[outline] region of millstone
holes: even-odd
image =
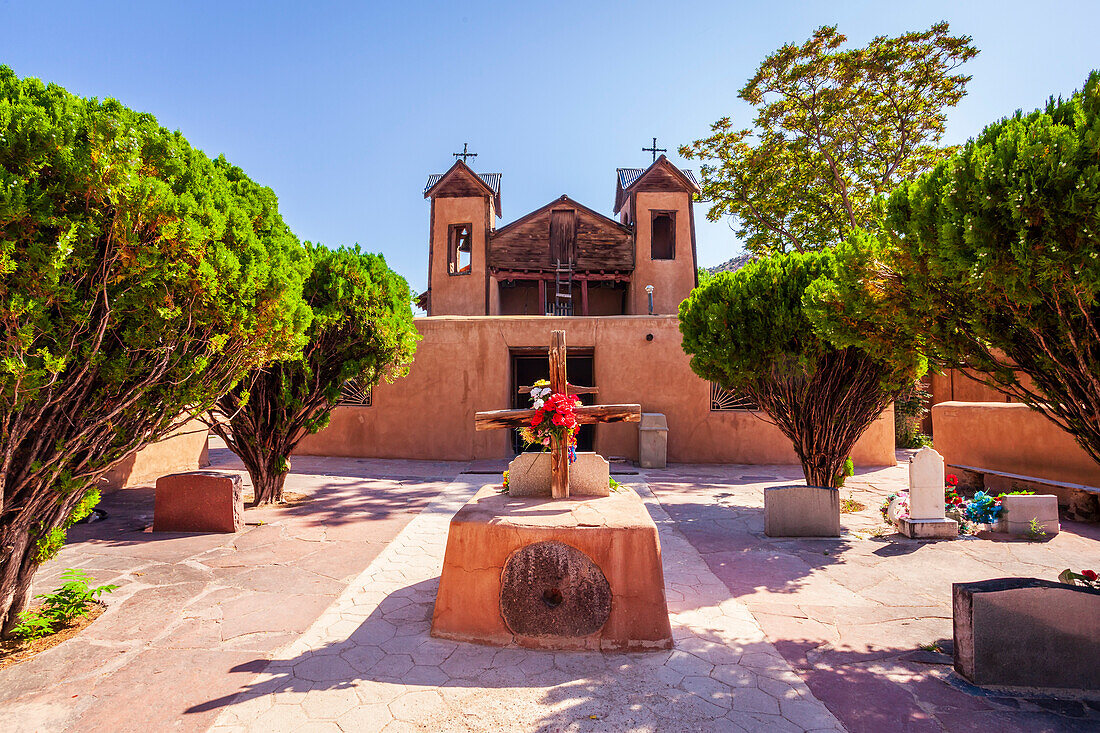
[[[513,633],[526,636],[582,637],[598,631],[607,620],[611,607],[611,591],[608,581],[598,566],[580,550],[558,541],[544,541],[522,547],[509,555],[501,579],[500,605],[503,618]]]

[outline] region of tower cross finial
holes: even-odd
[[[463,162],[466,163],[468,158],[477,157],[478,153],[468,153],[468,143],[464,143],[463,151],[460,153],[453,153],[454,157],[458,158],[462,158]]]
[[[652,148],[647,148],[643,147],[642,150],[644,152],[652,152],[652,159],[655,163],[658,151],[662,153],[667,152],[667,149],[659,148],[657,146],[657,138],[653,136],[652,141]]]

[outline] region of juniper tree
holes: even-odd
[[[281,501],[291,453],[305,435],[317,432],[327,424],[344,385],[351,380],[362,390],[403,373],[412,358],[417,337],[413,322],[410,291],[405,280],[388,268],[382,256],[360,253],[357,248],[331,251],[321,247],[310,247],[314,267],[304,286],[303,296],[314,314],[301,355],[259,368],[217,401],[216,409],[208,417],[212,428],[243,461],[253,482],[256,505]]]
[[[832,339],[874,350],[900,340],[917,345],[937,367],[973,369],[987,385],[1036,409],[1074,436],[1083,449],[1100,463],[1100,73],[1094,71],[1081,91],[1065,99],[1050,100],[1045,108],[996,121],[932,171],[893,192],[886,204],[884,225],[877,233],[856,232],[837,251],[841,275],[816,294],[816,308]]]
[[[211,160],[182,137],[114,100],[83,99],[0,66],[0,629],[8,631],[25,605],[33,571],[60,548],[70,520],[90,509],[95,482],[132,451],[164,436],[184,420],[207,407],[255,365],[299,351],[309,312],[300,295],[309,264],[303,249],[279,216],[276,197],[223,159]]]
[[[902,341],[871,352],[855,346],[835,346],[811,323],[805,311],[807,293],[836,277],[836,258],[830,249],[816,252],[779,254],[753,261],[738,271],[718,273],[709,283],[696,289],[680,306],[679,316],[684,350],[691,355],[691,367],[700,377],[748,395],[791,442],[802,466],[808,485],[837,488],[843,480],[845,463],[857,440],[898,394],[925,370],[922,357]]]
[[[713,222],[730,215],[741,225],[738,233],[749,251],[759,254],[806,250],[837,244],[855,227],[866,226],[872,216],[875,197],[934,165],[951,151],[940,147],[947,110],[962,99],[969,76],[954,73],[961,64],[977,55],[969,36],[950,36],[948,23],[939,23],[924,31],[905,33],[895,38],[876,37],[864,48],[842,49],[846,39],[833,25],[820,28],[803,45],[787,44],[766,58],[738,95],[757,110],[753,126],[739,129],[728,116],[711,125],[711,135],[680,148],[683,157],[702,159],[702,198],[711,204],[707,216]]]

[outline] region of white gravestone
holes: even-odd
[[[909,467],[909,499],[911,519],[945,520],[945,463],[943,457],[931,447],[924,447],[912,457]]]
[[[911,458],[909,468],[909,518],[901,520],[900,529],[903,534],[912,538],[949,538],[958,536],[958,523],[954,520],[945,518],[945,463],[943,457],[931,447],[924,447]]]

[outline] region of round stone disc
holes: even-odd
[[[511,554],[506,563],[501,579],[500,605],[503,618],[513,633],[526,636],[582,637],[598,631],[607,620],[611,607],[611,591],[608,581],[598,566],[582,551],[559,541],[544,541],[522,547]]]

